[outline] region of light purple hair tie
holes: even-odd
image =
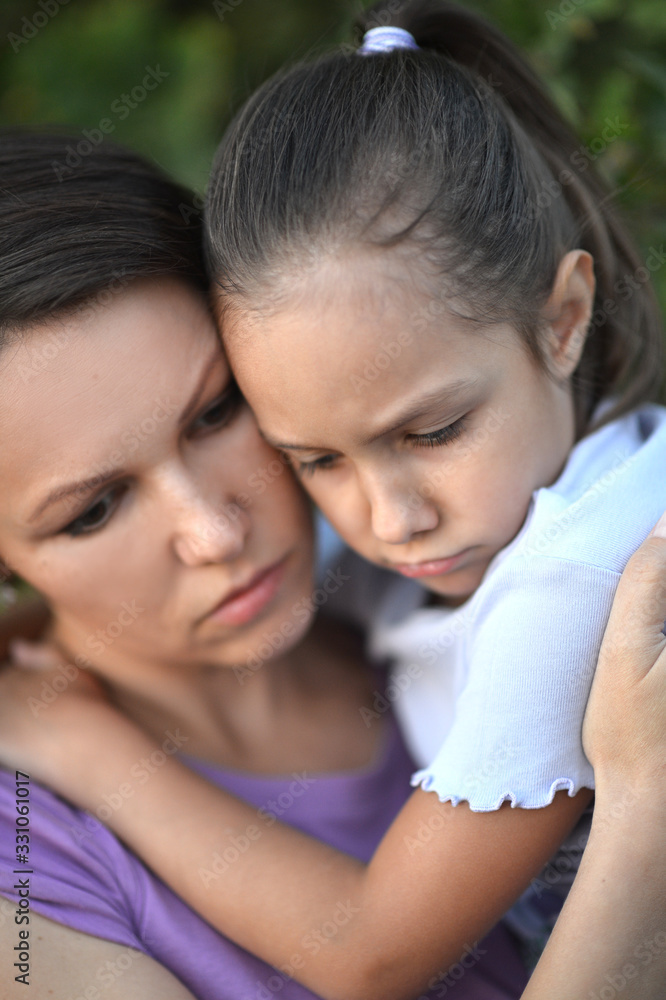
[[[370,29],[365,33],[361,47],[357,51],[357,55],[385,54],[397,49],[407,49],[418,50],[419,47],[411,33],[399,27],[383,26]]]

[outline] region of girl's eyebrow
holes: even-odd
[[[366,439],[366,443],[370,444],[382,437],[391,434],[412,420],[422,415],[423,411],[435,404],[452,407],[461,395],[477,386],[481,382],[477,375],[472,377],[458,379],[446,386],[440,386],[429,390],[409,401],[388,426],[373,432],[371,436]],[[299,444],[280,442],[273,438],[259,427],[259,433],[267,443],[278,450],[299,451],[315,451],[322,450],[319,446],[304,444]]]
[[[367,443],[371,443],[384,436],[395,432],[408,423],[422,415],[427,408],[435,404],[440,405],[452,406],[457,402],[459,397],[479,384],[480,380],[476,375],[471,377],[458,379],[448,385],[436,387],[428,390],[405,403],[401,411],[391,418],[387,425],[376,431],[367,439]]]
[[[315,446],[299,444],[293,444],[280,442],[273,438],[260,427],[259,428],[260,435],[269,445],[277,450],[310,451],[318,450]]]

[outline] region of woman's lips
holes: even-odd
[[[447,573],[457,568],[464,559],[469,550],[465,550],[453,556],[442,559],[409,564],[393,564],[392,568],[399,573],[409,578],[436,577]]]
[[[279,589],[283,579],[287,560],[283,558],[280,562],[260,571],[252,578],[247,586],[232,593],[226,598],[207,616],[205,620],[229,626],[236,626],[246,624],[256,618],[271,602]]]

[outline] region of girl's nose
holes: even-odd
[[[402,490],[394,484],[374,481],[366,484],[366,495],[371,509],[371,525],[373,533],[378,540],[391,545],[405,544],[410,541],[415,534],[431,530],[437,527],[439,520],[437,509],[427,500],[417,494],[415,490]]]

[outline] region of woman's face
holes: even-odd
[[[307,627],[312,558],[312,532],[307,502],[293,478],[258,434],[251,412],[238,396],[203,298],[178,281],[134,282],[103,307],[88,307],[67,318],[35,326],[0,353],[0,482],[0,558],[48,598],[62,634],[95,663],[130,655],[175,664],[241,663],[278,633],[281,649],[297,640]]]

